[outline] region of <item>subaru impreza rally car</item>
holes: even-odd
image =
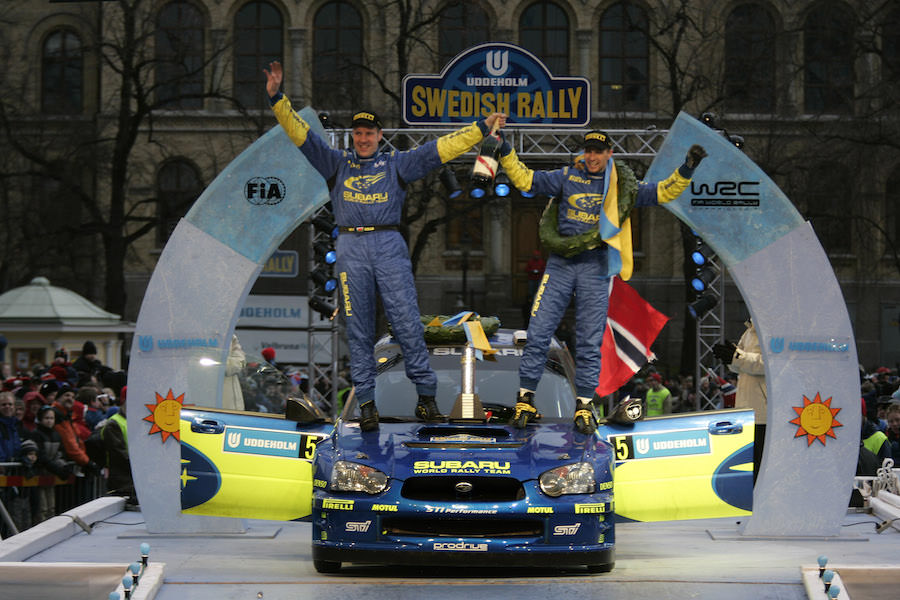
[[[352,394],[333,427],[313,406],[288,405],[288,418],[198,408],[182,409],[183,511],[198,514],[260,518],[312,520],[313,565],[321,572],[337,571],[343,563],[586,566],[592,571],[609,571],[615,562],[615,512],[621,520],[659,520],[749,515],[752,487],[753,411],[711,411],[602,424],[595,435],[583,435],[574,428],[573,364],[567,349],[554,342],[535,399],[542,418],[521,431],[510,425],[517,389],[517,371],[522,349],[511,331],[501,330],[490,338],[495,360],[482,360],[467,370],[464,344],[429,344],[431,362],[440,379],[436,399],[447,422],[425,424],[414,419],[415,389],[405,376],[400,348],[388,336],[375,346],[379,372],[375,391],[381,427],[372,433],[359,430],[358,409]],[[457,401],[472,384],[482,413],[460,415]]]

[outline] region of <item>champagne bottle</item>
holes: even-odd
[[[482,187],[486,187],[490,186],[497,172],[499,164],[499,158],[502,142],[498,133],[498,128],[495,124],[490,133],[484,138],[474,164],[471,176],[472,182],[477,186]]]

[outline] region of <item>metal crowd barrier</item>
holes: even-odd
[[[26,477],[25,470],[21,462],[0,462],[0,539],[6,538],[32,526],[32,513],[36,508],[31,490],[41,487],[54,486],[55,507],[54,516],[60,514],[104,495],[107,490],[105,477],[84,474],[71,462],[67,462],[74,474],[65,479],[61,479],[53,475],[39,475]]]

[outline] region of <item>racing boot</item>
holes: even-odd
[[[436,404],[434,396],[420,395],[415,410],[415,415],[419,420],[427,422],[439,422],[444,420],[445,416],[440,413]]]
[[[574,418],[576,429],[581,433],[588,435],[592,434],[596,431],[597,424],[591,409],[590,399],[579,397],[576,400],[576,408]]]
[[[528,421],[540,418],[540,414],[537,411],[534,405],[534,392],[520,388],[515,407],[515,414],[513,418],[513,425],[519,429],[524,429],[527,425]]]
[[[360,427],[361,431],[373,431],[379,429],[378,418],[378,412],[374,400],[373,400],[360,405]]]

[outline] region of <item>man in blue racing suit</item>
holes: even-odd
[[[584,154],[573,166],[550,171],[533,171],[522,163],[507,142],[502,145],[501,164],[518,189],[561,199],[558,207],[551,201],[542,219],[541,240],[550,252],[545,271],[533,301],[527,333],[527,340],[519,370],[520,385],[513,424],[522,429],[538,415],[534,405],[534,396],[545,365],[550,340],[574,293],[576,316],[576,395],[575,426],[581,433],[591,434],[596,426],[589,404],[597,385],[601,367],[600,352],[606,322],[611,277],[618,274],[625,280],[630,278],[632,268],[630,210],[637,206],[650,206],[671,201],[687,187],[694,170],[707,153],[699,145],[691,146],[684,164],[660,183],[638,183],[628,166],[614,164],[611,140],[604,131],[589,131],[584,138]]]
[[[378,415],[374,400],[376,367],[374,356],[376,292],[380,294],[387,317],[403,352],[407,376],[415,384],[418,396],[415,414],[421,420],[432,422],[443,419],[434,400],[438,378],[430,366],[407,245],[398,229],[408,184],[421,178],[435,168],[461,155],[482,140],[496,122],[501,128],[505,123],[505,115],[498,113],[406,152],[378,151],[383,134],[380,119],[373,111],[355,113],[352,123],[353,150],[336,150],[327,145],[291,107],[289,99],[279,91],[284,76],[280,63],[272,62],[266,71],[268,96],[278,122],[312,165],[329,183],[334,216],[340,232],[336,245],[341,301],[347,325],[351,375],[360,409],[360,427],[364,432],[378,429]]]

